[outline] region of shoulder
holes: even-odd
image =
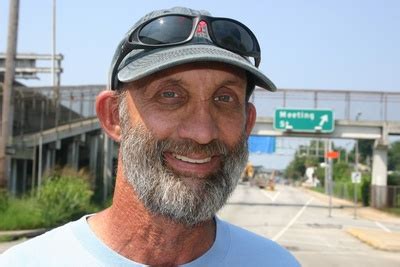
[[[277,243],[271,240],[239,227],[224,221],[220,221],[221,227],[226,228],[230,239],[230,245],[229,252],[227,256],[227,260],[233,260],[235,266],[241,266],[237,261],[243,261],[241,263],[247,266],[300,266],[300,265],[293,255],[286,249]]]

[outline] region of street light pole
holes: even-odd
[[[1,128],[0,149],[0,187],[6,187],[8,183],[8,177],[10,160],[7,156],[6,151],[7,145],[10,144],[10,136],[12,139],[13,131],[13,115],[14,111],[13,86],[15,75],[15,61],[17,44],[19,8],[19,0],[10,0],[9,13],[8,38],[7,43],[7,50],[5,64],[5,72],[3,86],[3,99]]]

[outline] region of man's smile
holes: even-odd
[[[206,163],[211,161],[211,157],[207,157],[198,159],[191,158],[181,155],[177,155],[179,154],[172,153],[172,154],[175,158],[185,162],[193,163],[198,164]]]
[[[165,160],[168,166],[174,171],[185,176],[202,177],[208,176],[209,174],[214,173],[221,167],[221,156],[219,155],[210,156],[198,154],[183,155],[170,152],[165,152],[164,155]]]

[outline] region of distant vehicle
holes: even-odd
[[[274,190],[275,184],[274,178],[275,174],[275,171],[268,170],[263,166],[254,166],[254,175],[252,179],[251,180],[251,185],[254,185],[260,188],[267,188],[271,190]]]
[[[254,177],[254,168],[252,164],[250,163],[252,162],[248,162],[242,174],[242,178],[241,176],[243,182],[246,182],[250,180]]]

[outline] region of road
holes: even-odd
[[[242,227],[274,240],[291,251],[303,266],[386,266],[400,266],[400,253],[381,251],[371,247],[346,232],[347,228],[352,227],[378,229],[387,231],[400,232],[400,219],[394,223],[360,218],[354,219],[352,208],[341,209],[337,206],[333,207],[330,218],[326,202],[302,190],[288,186],[278,186],[275,191],[269,191],[244,184],[240,184],[229,200],[227,205],[218,213],[220,217]]]
[[[219,213],[220,217],[242,227],[276,241],[291,251],[304,267],[321,266],[360,266],[364,267],[373,266],[400,266],[400,252],[389,252],[377,250],[362,242],[346,232],[347,228],[354,227],[400,233],[400,217],[392,221],[381,217],[373,219],[353,218],[353,212],[352,208],[339,209],[336,203],[332,211],[332,217],[328,217],[328,213],[326,200],[319,198],[304,191],[290,186],[278,186],[274,192],[260,189],[244,184],[240,184],[225,206]],[[15,242],[0,243],[0,253],[12,246],[24,240],[14,241]]]

